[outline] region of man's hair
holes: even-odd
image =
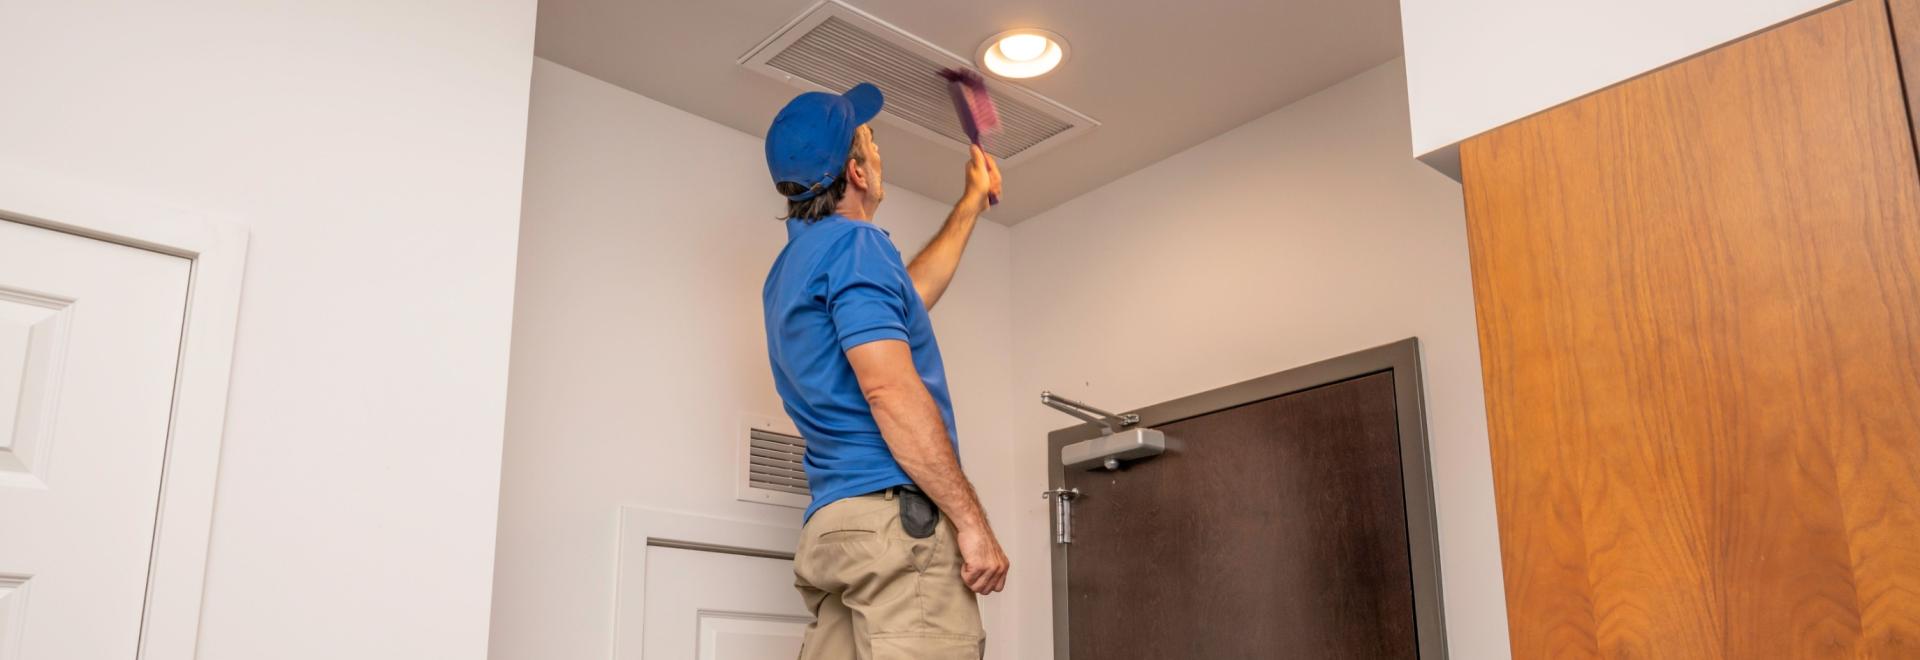
[[[847,173],[844,168],[833,182],[813,197],[800,201],[789,200],[787,215],[780,220],[800,219],[809,222],[815,221],[833,214],[844,196],[848,185]],[[862,147],[862,138],[857,129],[849,151],[850,158],[857,163],[865,165],[866,155]],[[784,196],[799,194],[808,189],[798,183],[782,181],[776,184],[776,190]]]

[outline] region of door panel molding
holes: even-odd
[[[25,609],[31,583],[31,576],[0,573],[0,660],[23,660],[22,646],[25,628]]]
[[[1393,379],[1410,560],[1414,589],[1414,610],[1417,647],[1422,658],[1446,660],[1447,650],[1429,444],[1420,371],[1421,362],[1417,337],[1407,339],[1306,365],[1131,411],[1139,416],[1139,424],[1150,428],[1355,378],[1390,371]],[[1051,547],[1054,657],[1063,660],[1071,657],[1068,629],[1068,555],[1066,547],[1056,544]],[[1094,423],[1084,423],[1048,433],[1049,488],[1064,488],[1067,473],[1058,458],[1061,448],[1072,443],[1099,437],[1104,430]]]
[[[618,536],[613,635],[610,645],[615,660],[641,660],[644,649],[647,557],[653,548],[702,551],[762,558],[790,558],[800,539],[800,527],[765,525],[677,512],[628,506],[621,508]]]
[[[51,420],[59,406],[60,385],[69,339],[73,300],[0,285],[0,486],[23,488],[43,488],[54,439]]]
[[[245,225],[90,183],[57,177],[42,172],[0,165],[0,219],[184,258],[192,263],[173,405],[164,460],[138,655],[139,660],[193,660],[196,648],[219,457],[226,416],[227,397],[248,235]]]

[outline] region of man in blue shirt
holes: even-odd
[[[928,312],[950,283],[975,223],[1001,185],[996,163],[975,146],[967,163],[965,192],[934,239],[908,264],[872,217],[885,196],[881,155],[868,125],[885,101],[876,86],[861,83],[844,94],[802,93],[781,110],[767,133],[766,156],[776,188],[789,202],[786,230],[789,240],[768,274],[763,296],[769,355],[777,390],[807,445],[805,464],[812,496],[795,561],[796,585],[815,617],[803,641],[802,660],[979,660],[985,646],[976,597],[1003,589],[1009,564],[958,461],[956,432],[946,376]]]

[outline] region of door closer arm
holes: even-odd
[[[1060,459],[1065,467],[1087,469],[1104,468],[1110,470],[1118,469],[1122,461],[1142,459],[1163,453],[1166,447],[1165,434],[1159,431],[1138,426],[1139,415],[1128,413],[1118,415],[1043,390],[1040,401],[1045,405],[1084,421],[1100,425],[1106,433],[1101,437],[1072,444],[1062,448]]]

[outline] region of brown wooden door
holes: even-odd
[[[1854,0],[1477,137],[1461,149],[1512,646],[1515,658],[1920,658],[1920,183],[1886,8],[1880,0]]]
[[[1067,547],[1068,617],[1071,657],[1082,660],[1291,658],[1375,660],[1416,657],[1414,602],[1393,374],[1383,372],[1156,426],[1175,446],[1166,453],[1115,472],[1068,470],[1065,483],[1083,493],[1074,503],[1073,542]]]

